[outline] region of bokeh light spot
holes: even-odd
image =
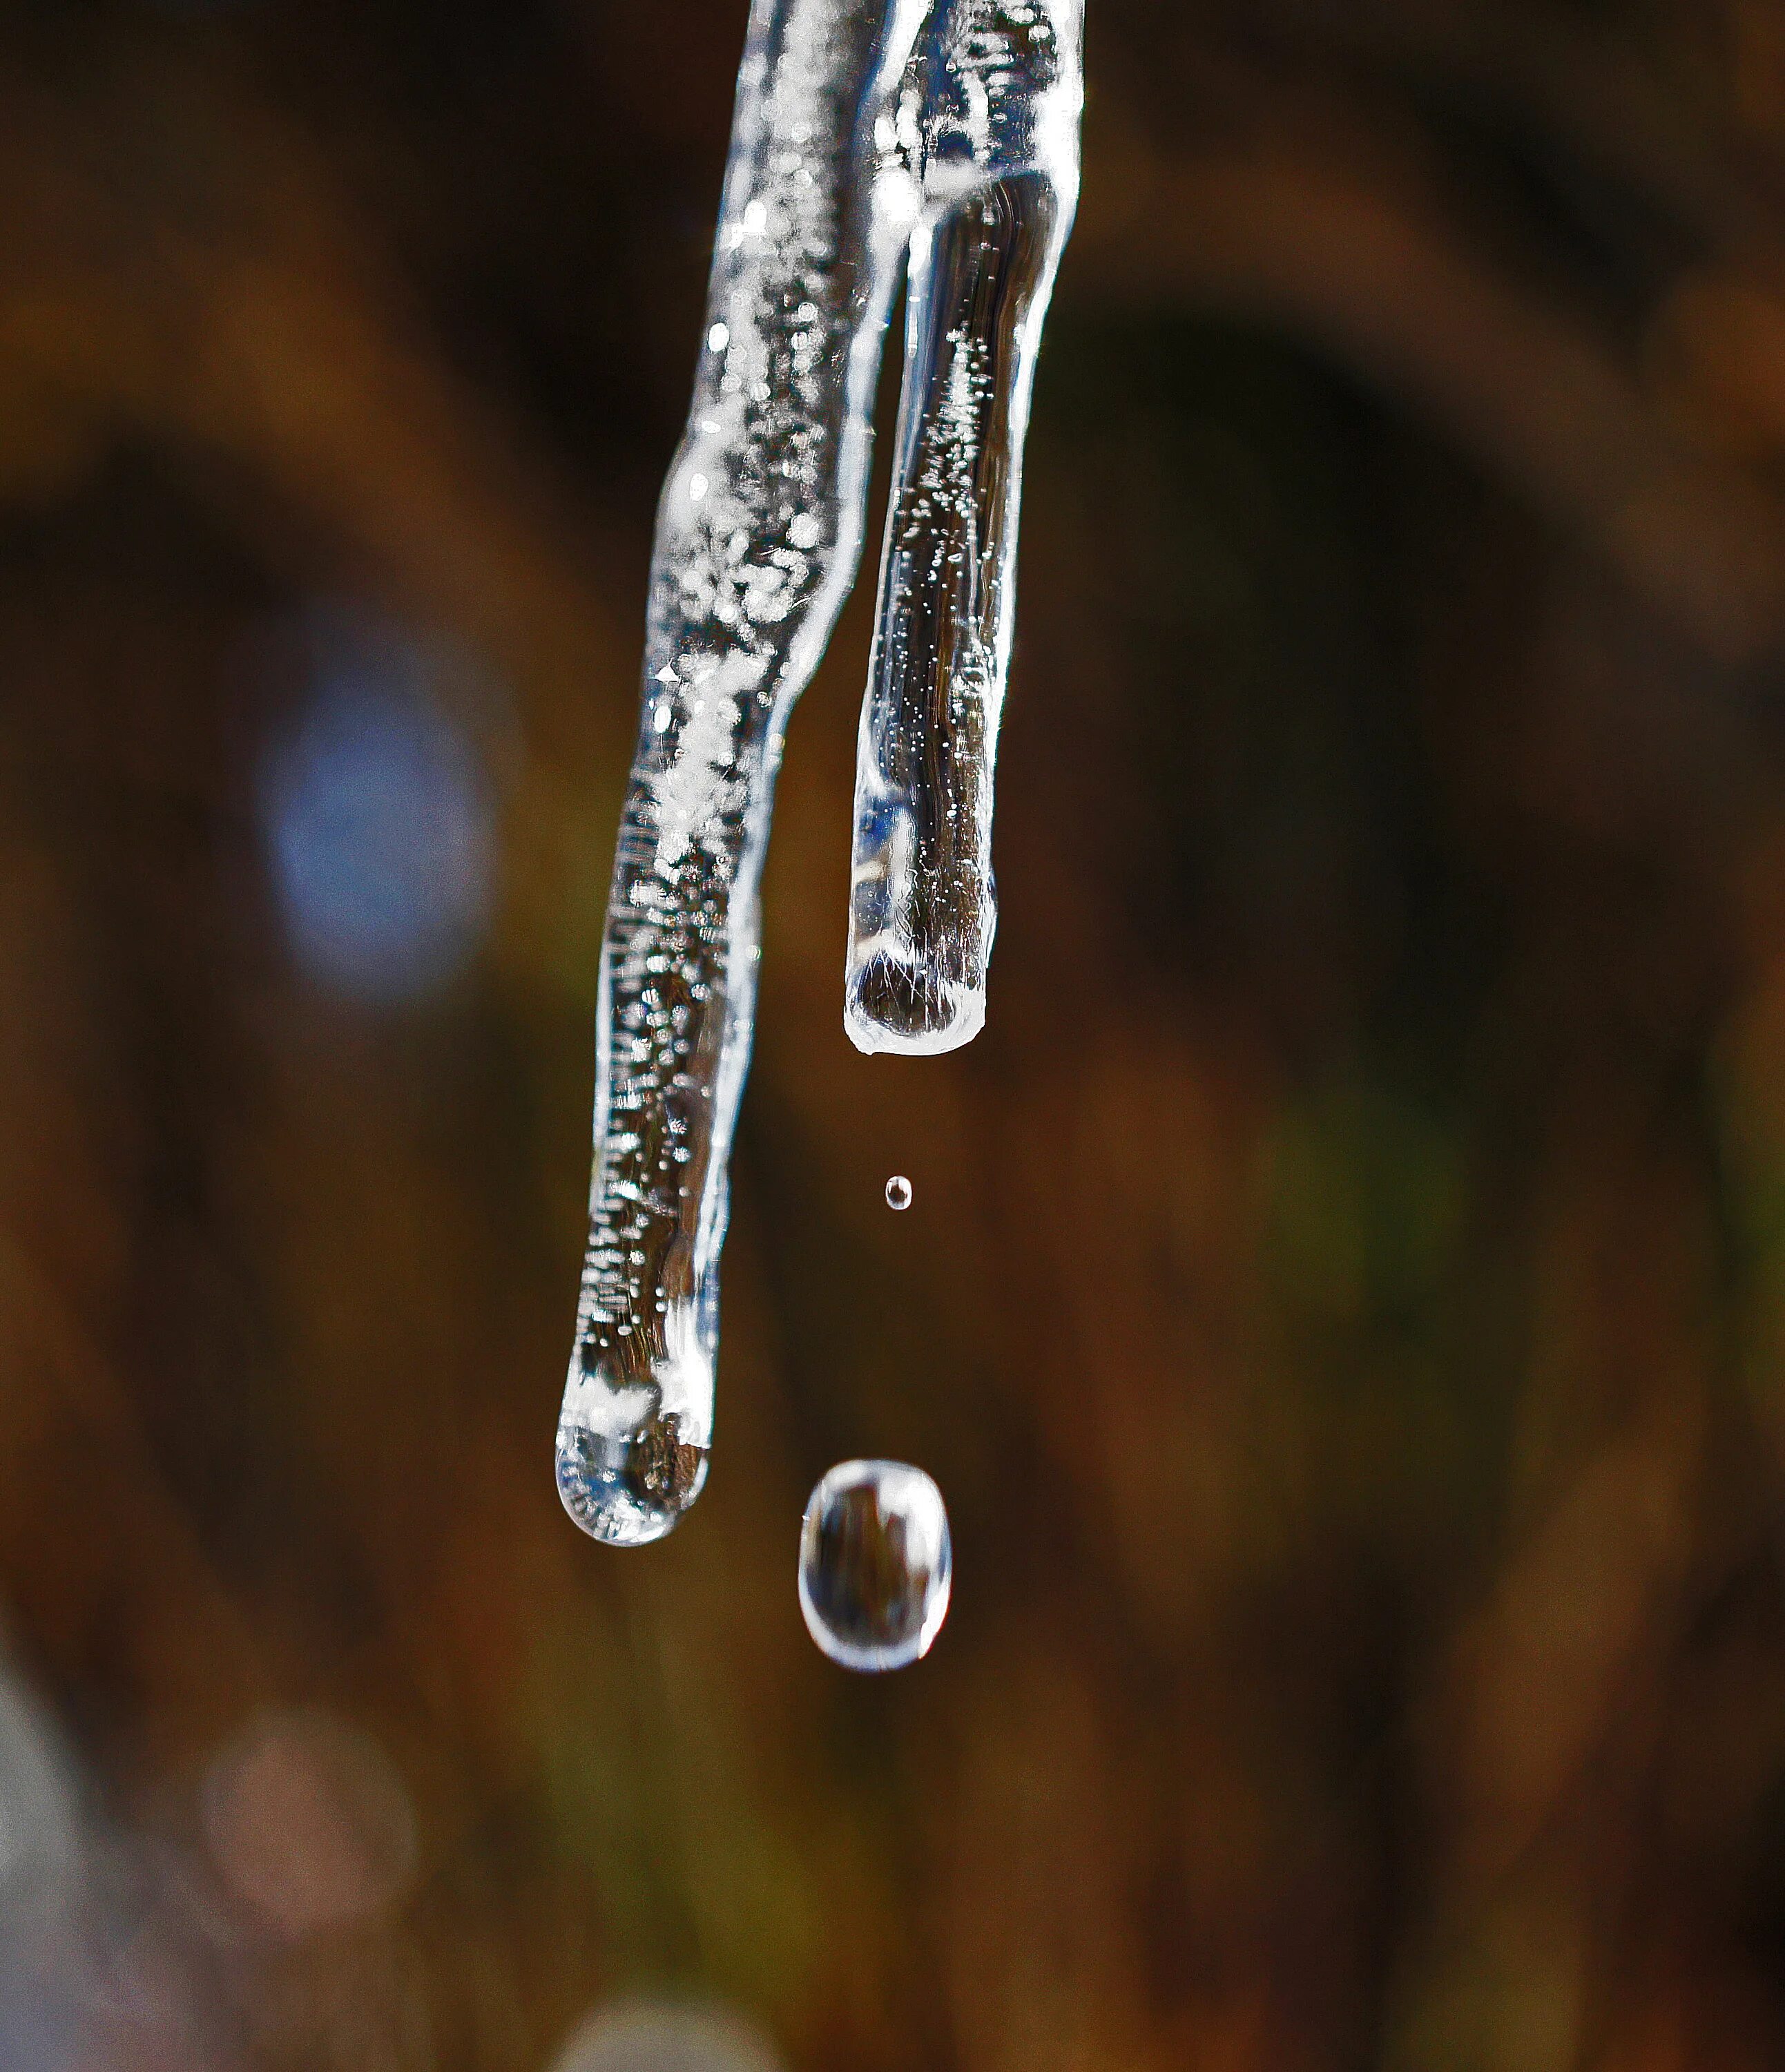
[[[293,722],[271,741],[262,763],[261,808],[265,838],[290,944],[306,972],[334,993],[368,1005],[394,1004],[428,994],[454,976],[474,951],[489,918],[494,854],[494,815],[488,777],[472,741],[436,694],[448,659],[389,629],[362,630],[318,644],[309,697]]]
[[[639,2003],[615,2005],[596,2012],[576,2031],[555,2063],[553,2072],[783,2072],[780,2059],[754,2029],[732,2014],[694,2008]]]
[[[400,1896],[415,1865],[416,1840],[412,1808],[404,1786],[375,1741],[346,1723],[318,1711],[264,1714],[213,1766],[203,1788],[203,1816],[210,1848],[229,1884],[275,1927],[294,1937],[382,1912]]]

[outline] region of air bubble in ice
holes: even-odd
[[[946,1616],[951,1588],[951,1544],[946,1507],[936,1482],[921,1469],[897,1462],[857,1460],[833,1467],[817,1485],[807,1505],[802,1525],[798,1581],[800,1605],[813,1640],[830,1659],[845,1668],[872,1673],[906,1667],[926,1655]]]
[[[909,1179],[902,1174],[895,1174],[887,1180],[884,1192],[888,1207],[896,1211],[904,1211],[909,1208],[913,1200],[913,1189]]]

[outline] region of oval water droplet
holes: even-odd
[[[935,1481],[920,1469],[894,1461],[857,1461],[834,1466],[819,1482],[806,1507],[802,1528],[798,1581],[800,1605],[813,1640],[830,1659],[845,1668],[872,1673],[905,1667],[925,1655],[946,1617],[951,1589],[952,1553],[946,1506]]]
[[[903,1211],[910,1207],[913,1198],[912,1182],[905,1176],[896,1174],[888,1179],[885,1188],[885,1199],[889,1208],[896,1211]]]

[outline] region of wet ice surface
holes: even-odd
[[[995,912],[991,855],[995,760],[1012,644],[1023,450],[1041,326],[1077,200],[1081,22],[1077,0],[958,0],[945,10],[929,55],[921,182],[924,203],[910,250],[905,379],[894,483],[883,557],[876,637],[859,742],[845,1017],[850,1038],[862,1050],[925,1054],[958,1048],[982,1027]]]
[[[802,1520],[798,1574],[799,1600],[810,1633],[819,1648],[839,1666],[860,1671],[885,1671],[908,1666],[926,1655],[946,1616],[951,1589],[952,1552],[946,1507],[936,1482],[918,1468],[891,1461],[853,1461],[831,1469],[814,1490]]]
[[[720,1258],[728,1215],[727,1164],[752,1037],[759,880],[785,722],[821,654],[860,557],[875,376],[900,263],[910,253],[912,319],[880,631],[864,723],[846,1024],[861,1048],[948,1049],[979,1026],[991,939],[990,782],[1009,647],[1018,476],[1038,327],[1076,195],[1079,0],[755,0],[744,63],[693,411],[660,504],[650,597],[642,723],[620,836],[601,962],[590,1233],[557,1446],[558,1487],[573,1519],[601,1540],[639,1545],[670,1530],[704,1483],[712,1437]]]

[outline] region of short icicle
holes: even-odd
[[[1012,646],[1022,464],[1036,350],[1057,267],[1077,205],[1081,98],[1081,0],[942,0],[925,44],[920,217],[911,245],[905,376],[894,483],[884,549],[876,637],[860,732],[844,1025],[859,1050],[915,1054],[944,1052],[970,1042],[982,1026],[995,911],[991,854],[995,758]]]

